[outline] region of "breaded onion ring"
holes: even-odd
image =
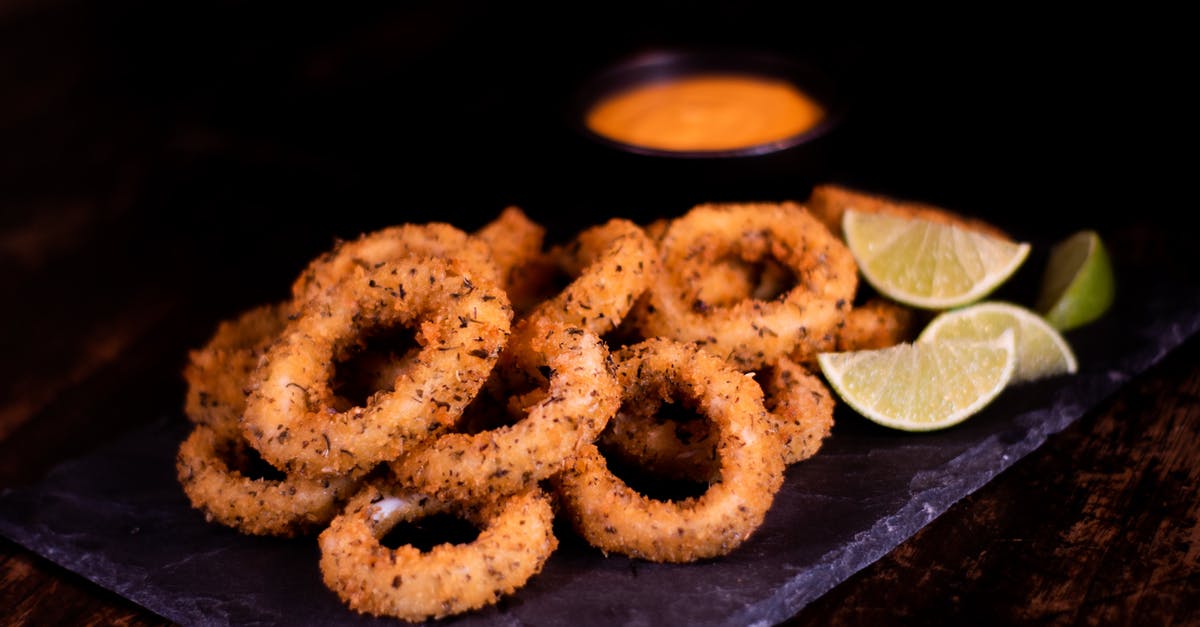
[[[353,498],[342,513],[319,535],[320,567],[324,583],[351,608],[360,613],[418,621],[457,614],[490,605],[519,588],[540,571],[558,544],[553,532],[553,513],[548,496],[536,487],[486,503],[445,502],[372,482]],[[478,537],[468,544],[441,544],[424,553],[410,544],[391,549],[379,542],[396,524],[446,512],[456,512],[481,527]]]
[[[309,479],[290,476],[279,480],[246,476],[254,452],[238,435],[235,440],[204,425],[196,425],[178,449],[176,460],[177,477],[193,507],[205,513],[207,519],[247,534],[289,537],[309,534],[330,521],[339,511],[340,504],[354,492],[359,482],[348,475]]]
[[[835,184],[822,184],[814,186],[805,204],[813,214],[833,232],[842,238],[842,217],[847,209],[869,212],[879,212],[906,217],[915,217],[943,224],[950,224],[1005,240],[1011,240],[1010,236],[997,227],[983,220],[962,215],[938,206],[871,193]]]
[[[659,501],[638,493],[609,471],[606,460],[592,442],[584,445],[572,465],[554,478],[561,504],[576,529],[590,544],[602,550],[660,562],[688,562],[726,554],[742,544],[758,528],[782,483],[784,468],[779,439],[768,435],[761,389],[750,378],[716,357],[692,345],[661,339],[652,339],[618,351],[617,378],[623,387],[622,400],[658,395],[663,398],[678,397],[712,421],[718,434],[717,457],[719,481],[710,484],[705,494],[678,501]]]
[[[560,471],[582,444],[596,439],[620,404],[620,392],[610,371],[608,350],[596,335],[586,330],[545,319],[532,321],[532,333],[523,334],[529,344],[504,353],[526,377],[541,380],[534,392],[525,394],[520,403],[526,415],[515,423],[474,434],[453,433],[440,436],[430,444],[419,447],[392,463],[392,470],[401,482],[421,492],[444,498],[467,499],[515,492]],[[541,378],[540,368],[549,368],[548,380]]]
[[[671,222],[659,245],[661,268],[644,304],[637,313],[643,335],[697,343],[716,355],[729,360],[742,372],[759,368],[785,356],[806,355],[832,349],[837,329],[856,296],[858,269],[847,247],[797,203],[764,204],[702,204]],[[729,306],[713,307],[697,299],[694,281],[714,261],[733,257],[756,263],[768,257],[774,258],[795,277],[795,284],[772,301],[747,298]]]
[[[358,268],[319,298],[308,302],[268,351],[252,379],[242,426],[247,439],[269,463],[289,473],[313,476],[368,469],[377,463],[394,459],[416,442],[451,426],[487,378],[508,336],[511,312],[503,292],[493,284],[475,282],[457,263],[435,258],[408,258],[392,263],[383,262],[368,269]],[[377,392],[362,406],[339,412],[331,385],[335,364],[356,350],[366,331],[387,326],[417,327],[420,350],[409,358],[388,392]]]
[[[368,269],[377,265],[411,256],[430,256],[456,259],[477,284],[488,282],[502,284],[501,272],[492,257],[492,252],[484,241],[446,223],[432,222],[423,224],[404,224],[388,227],[361,235],[357,239],[340,241],[331,249],[310,262],[293,283],[292,289],[294,309],[298,309],[334,286],[356,268]]]
[[[185,413],[191,422],[208,426],[223,437],[241,439],[240,417],[244,409],[249,376],[270,344],[286,325],[287,303],[258,306],[240,314],[232,320],[223,321],[209,340],[201,349],[190,351],[183,373],[187,389],[185,404]]]

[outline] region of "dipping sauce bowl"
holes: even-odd
[[[842,120],[845,105],[833,79],[818,68],[799,59],[759,51],[674,49],[644,51],[616,61],[583,81],[568,106],[568,123],[590,156],[589,193],[599,194],[599,202],[641,203],[679,212],[698,202],[779,200],[800,198],[828,174],[829,138]]]

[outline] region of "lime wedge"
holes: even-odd
[[[984,297],[1009,278],[1028,256],[1030,246],[952,225],[915,218],[847,210],[843,217],[843,228],[847,244],[858,264],[863,277],[879,292],[901,303],[924,309],[944,310],[972,303]]]
[[[1011,383],[1031,381],[1061,374],[1075,373],[1078,368],[1076,357],[1065,338],[1044,319],[1035,312],[1019,305],[997,301],[987,301],[939,314],[927,325],[918,338],[918,342],[949,340],[982,340],[997,337],[1009,328],[1016,332],[1017,364]]]
[[[818,363],[830,386],[840,398],[861,415],[880,425],[906,431],[928,431],[946,428],[961,422],[989,404],[1010,382],[1016,366],[1015,332],[1006,329],[1000,336],[987,340],[946,340],[900,344],[881,349],[818,354]]]
[[[1109,309],[1115,299],[1115,280],[1109,254],[1097,232],[1090,230],[1084,230],[1075,233],[1052,247],[1043,278],[1036,308],[1052,326],[1063,332],[1085,325],[1097,319]]]

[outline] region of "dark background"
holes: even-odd
[[[825,176],[983,216],[1038,246],[1085,226],[1103,230],[1118,265],[1131,258],[1154,273],[1192,274],[1199,249],[1178,222],[1194,213],[1189,86],[1194,80],[1191,21],[1152,8],[1072,11],[1014,4],[936,12],[803,3],[602,3],[543,9],[463,2],[326,4],[313,8],[263,3],[46,0],[0,0],[0,286],[5,314],[0,329],[0,489],[36,483],[50,467],[156,418],[181,419],[183,362],[222,320],[249,306],[284,296],[295,272],[337,238],[400,222],[440,219],[473,229],[510,203],[519,205],[559,237],[615,214],[645,221],[718,197],[749,200],[803,198],[813,180]],[[945,622],[946,615],[1006,622],[1019,620],[1168,622],[1193,611],[1195,511],[1195,341],[1161,371],[993,482],[812,608],[803,622]],[[819,64],[838,79],[854,105],[818,167],[722,186],[705,176],[656,177],[615,166],[570,131],[562,115],[571,89],[592,71],[648,46],[736,46],[777,52]],[[120,622],[143,611],[5,540],[0,546],[0,606],[33,624]],[[1125,331],[1110,334],[1121,343],[1138,341]]]
[[[87,321],[117,314],[119,304],[175,295],[182,283],[189,292],[187,328],[173,354],[200,344],[216,323],[247,307],[284,296],[296,271],[335,240],[391,224],[439,219],[472,230],[512,203],[548,227],[551,241],[616,215],[642,221],[681,213],[698,201],[804,199],[815,180],[834,179],[988,218],[1015,235],[1041,245],[1077,230],[1173,217],[1181,211],[1182,160],[1168,158],[1167,148],[1189,148],[1174,111],[1182,111],[1183,19],[1149,12],[1049,12],[1013,6],[967,12],[880,11],[852,4],[620,2],[539,8],[465,2],[371,3],[301,7],[273,3],[13,0],[0,5],[0,189],[0,289],[22,303],[6,333],[46,333],[44,346],[4,341],[13,373],[54,372],[87,332]],[[566,115],[573,91],[596,70],[641,50],[676,46],[733,48],[777,53],[817,65],[838,81],[852,106],[814,166],[720,183],[703,174],[658,176],[654,161],[633,170],[573,132]],[[112,296],[82,312],[75,295],[84,286]]]
[[[363,3],[301,7],[282,3],[10,0],[0,4],[0,288],[18,303],[0,346],[9,358],[7,396],[28,399],[25,381],[62,370],[103,325],[127,304],[165,302],[187,308],[186,327],[165,346],[180,368],[187,348],[201,344],[217,322],[253,305],[284,297],[295,273],[334,241],[387,225],[438,219],[472,230],[512,203],[548,227],[551,242],[615,215],[642,221],[677,214],[702,201],[804,199],[815,179],[835,179],[985,217],[1044,251],[1043,245],[1077,230],[1185,216],[1184,167],[1167,149],[1191,149],[1175,111],[1185,111],[1184,19],[1145,11],[1051,12],[1015,5],[965,12],[919,12],[811,3],[616,2],[540,8],[469,2]],[[706,173],[657,176],[659,163],[620,164],[572,131],[566,115],[574,91],[592,72],[642,50],[675,46],[739,48],[785,55],[820,67],[837,81],[851,105],[843,124],[825,140],[818,164],[718,183]],[[163,399],[182,399],[177,367],[163,374]],[[107,295],[81,308],[81,289]],[[15,341],[32,332],[43,344]],[[170,313],[153,308],[146,320]],[[189,296],[177,303],[181,283]]]
[[[67,193],[137,191],[119,199],[163,228],[186,228],[200,240],[232,248],[269,244],[311,249],[332,235],[435,216],[473,227],[507,204],[519,204],[538,220],[580,222],[609,215],[681,212],[705,196],[702,180],[670,194],[630,186],[594,165],[563,120],[565,101],[574,85],[607,62],[647,47],[680,45],[725,46],[780,52],[817,63],[837,77],[855,106],[839,133],[828,171],[839,178],[993,217],[1018,232],[1029,217],[1072,225],[1095,222],[1106,209],[1120,211],[1146,190],[1131,182],[1156,155],[1151,145],[1178,131],[1162,121],[1177,99],[1165,64],[1182,52],[1183,42],[1172,36],[1172,16],[1085,12],[1056,15],[1011,5],[985,11],[911,13],[842,5],[742,3],[603,3],[549,9],[515,8],[499,3],[372,3],[308,8],[251,2],[18,2],[0,11],[0,77],[9,86],[0,109],[0,181],[8,215],[30,212],[19,200],[51,188]],[[809,172],[742,192],[765,199],[804,196]]]

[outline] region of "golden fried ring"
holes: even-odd
[[[240,417],[244,409],[249,377],[270,344],[286,325],[287,303],[255,307],[219,324],[215,332],[202,348],[190,351],[183,373],[186,385],[185,414],[192,423],[206,425],[224,437],[241,439]]]
[[[786,269],[769,258],[757,263],[751,263],[738,258],[717,259],[704,267],[702,271],[688,276],[694,287],[694,308],[726,307],[748,298],[763,301],[772,300],[788,290],[793,282]]]
[[[509,206],[504,208],[497,217],[476,231],[474,235],[487,245],[502,274],[507,274],[533,259],[541,252],[545,233],[545,228],[530,219],[519,207]]]
[[[759,527],[782,483],[784,467],[778,439],[768,435],[762,393],[753,380],[718,358],[692,345],[656,338],[622,349],[617,356],[617,378],[623,387],[622,400],[652,396],[677,397],[711,420],[719,435],[717,450],[719,481],[710,484],[705,494],[678,501],[654,500],[635,491],[608,470],[607,462],[593,443],[585,444],[572,465],[554,478],[563,509],[583,538],[603,551],[660,562],[688,562],[726,554],[742,544]]]
[[[819,376],[789,359],[781,359],[759,375],[766,375],[761,383],[766,395],[766,404],[773,429],[783,444],[783,457],[785,464],[791,465],[812,457],[831,433],[834,422],[835,401],[829,389]]]
[[[610,421],[609,426],[597,440],[607,458],[621,460],[627,465],[646,471],[652,476],[675,480],[709,481],[718,478],[717,433],[707,419],[698,417],[681,420],[663,417],[664,408],[672,405],[659,398],[650,397],[627,402]]]
[[[331,520],[339,511],[340,504],[353,493],[359,482],[348,475],[311,479],[289,476],[281,480],[251,478],[242,473],[247,469],[252,452],[239,435],[234,439],[203,424],[198,424],[181,444],[176,457],[177,477],[193,507],[205,513],[207,519],[247,534],[292,537],[311,533]]]
[[[784,356],[803,356],[833,349],[837,329],[854,300],[859,272],[850,251],[830,231],[796,203],[702,204],[672,222],[659,245],[662,268],[638,314],[642,335],[695,343],[732,362],[738,370],[747,371],[765,366]],[[771,301],[748,298],[726,307],[713,307],[696,299],[694,281],[715,259],[738,258],[755,263],[772,256],[795,277],[795,285]]]
[[[845,323],[839,331],[837,341],[837,351],[867,350],[885,348],[913,339],[917,330],[918,315],[915,310],[907,306],[883,298],[877,297],[851,309],[847,314]]]
[[[513,593],[541,570],[558,543],[553,533],[553,512],[548,496],[537,487],[492,501],[470,504],[460,501],[444,502],[373,481],[352,499],[345,508],[318,537],[322,581],[352,609],[360,613],[418,621],[458,614],[496,603],[503,596]],[[444,543],[424,552],[410,544],[391,549],[379,542],[399,522],[412,521],[438,513],[455,513],[482,527],[476,540],[465,544]]]
[[[391,464],[396,477],[405,485],[412,485],[416,490],[443,498],[468,499],[516,492],[561,470],[582,444],[594,440],[620,405],[620,391],[610,370],[608,351],[599,338],[591,332],[544,319],[532,321],[532,333],[525,334],[527,345],[505,353],[527,377],[540,380],[534,393],[527,393],[521,403],[527,403],[524,417],[514,423],[474,434],[449,433],[415,449]],[[539,368],[549,368],[548,380],[542,379]]]
[[[493,220],[476,231],[474,235],[487,245],[502,277],[502,283],[516,312],[521,315],[531,309],[535,302],[542,300],[549,282],[551,264],[543,249],[545,228],[530,219],[518,206],[508,206]]]
[[[660,241],[665,234],[670,225],[672,218],[659,218],[643,226],[643,230],[650,239],[656,243]]]
[[[558,253],[560,266],[572,280],[561,292],[536,307],[528,318],[544,318],[585,329],[602,337],[615,328],[632,309],[637,298],[647,290],[658,272],[657,250],[652,241],[639,226],[629,220],[617,218],[582,231]]]
[[[401,224],[366,233],[353,240],[343,240],[308,264],[292,284],[293,305],[296,310],[334,286],[354,268],[368,269],[379,264],[411,256],[425,256],[453,258],[460,262],[476,283],[492,282],[502,284],[501,273],[492,256],[492,252],[484,241],[446,223],[431,222],[422,224]]]
[[[717,260],[705,267],[703,272],[694,278],[696,301],[717,307],[726,306],[747,298],[769,300],[788,288],[788,279],[783,268],[768,258],[759,264],[752,264],[739,259],[728,258]],[[836,350],[844,351],[885,348],[913,338],[918,320],[914,309],[884,298],[874,297],[848,310],[844,323],[837,329]],[[806,359],[805,366],[815,367],[815,353],[808,352],[797,356]]]
[[[712,480],[716,469],[718,434],[707,420],[697,419],[681,421],[656,417],[662,406],[662,399],[646,398],[635,404],[625,403],[600,438],[606,451],[656,475],[671,479]],[[755,374],[764,393],[768,429],[782,444],[781,453],[785,465],[795,464],[814,455],[832,431],[835,403],[831,392],[821,379],[800,365],[784,358]]]
[[[719,259],[713,261],[706,266],[703,272],[695,276],[694,285],[694,301],[702,304],[700,308],[729,306],[752,296],[755,286],[755,279],[752,265],[739,259]]]
[[[475,282],[456,262],[435,258],[406,258],[398,262],[377,264],[368,269],[358,268],[323,296],[308,302],[267,352],[252,378],[242,425],[246,438],[268,462],[285,472],[310,476],[345,473],[395,459],[413,444],[451,426],[488,377],[508,336],[511,314],[505,294],[494,284]],[[407,358],[389,392],[377,392],[362,406],[339,411],[331,385],[336,363],[351,354],[368,331],[391,326],[416,327],[419,351]]]
[[[243,312],[233,319],[222,322],[210,339],[202,348],[190,351],[183,373],[186,385],[185,414],[193,424],[205,424],[223,437],[242,439],[240,417],[245,408],[250,377],[263,355],[287,325],[289,302],[258,306]],[[376,390],[389,388],[405,366],[399,356],[390,352],[368,352],[357,356],[353,375],[341,381],[347,385],[363,389]],[[348,400],[338,398],[334,405],[344,411],[353,405]]]

